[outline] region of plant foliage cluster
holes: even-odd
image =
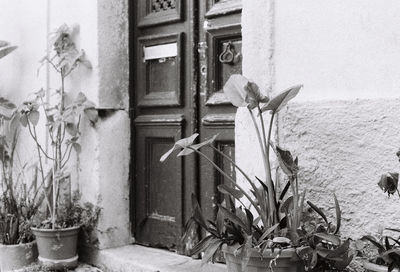
[[[299,248],[299,255],[304,262],[307,269],[317,271],[322,268],[327,269],[334,268],[341,269],[347,266],[353,257],[349,250],[349,241],[342,242],[339,235],[340,221],[340,208],[335,195],[335,201],[337,213],[337,223],[334,231],[321,210],[309,201],[308,205],[324,219],[323,224],[314,224],[304,215],[305,191],[301,193],[299,189],[298,173],[299,169],[298,160],[290,152],[277,145],[271,140],[274,118],[279,111],[293,98],[300,92],[301,85],[292,87],[271,98],[264,96],[257,85],[240,75],[232,75],[224,87],[224,93],[235,107],[246,107],[253,122],[263,160],[265,177],[251,177],[231,158],[214,146],[217,135],[210,139],[200,143],[195,142],[198,134],[177,141],[173,147],[160,158],[162,162],[176,150],[180,151],[177,156],[186,156],[190,154],[197,154],[203,159],[207,160],[219,173],[225,177],[228,183],[219,185],[217,190],[225,196],[225,201],[218,204],[218,210],[215,220],[205,220],[195,196],[192,197],[193,211],[192,219],[188,222],[187,229],[195,222],[209,233],[193,248],[191,254],[197,254],[204,251],[203,262],[213,261],[219,249],[225,244],[236,247],[236,253],[241,256],[243,272],[245,270],[251,254],[254,249],[262,256],[264,251],[268,249],[279,251],[289,247]],[[203,152],[202,148],[210,148],[234,166],[237,171],[242,175],[251,189],[249,191],[237,182],[234,177],[226,173]],[[278,161],[280,170],[285,176],[280,184],[278,178],[273,179],[271,165],[271,150],[275,155]],[[265,126],[265,115],[269,111],[269,127]]]

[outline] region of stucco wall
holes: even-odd
[[[324,2],[308,0],[301,3],[290,1],[274,1],[273,12],[264,1],[243,1],[243,32],[243,58],[254,62],[243,67],[245,75],[255,80],[268,92],[267,81],[271,83],[271,92],[275,93],[295,84],[304,84],[304,88],[296,99],[279,114],[275,136],[277,142],[298,156],[301,169],[300,178],[303,188],[307,188],[309,198],[326,209],[333,206],[332,192],[336,192],[342,207],[344,223],[343,234],[356,238],[368,233],[375,233],[385,227],[398,227],[400,214],[396,208],[400,200],[395,198],[388,199],[376,185],[382,172],[400,169],[395,154],[399,147],[399,96],[400,78],[398,74],[400,67],[400,37],[399,20],[400,2],[392,0],[384,3],[377,1],[343,1]],[[246,110],[239,108],[236,119],[236,160],[253,174],[262,174],[261,158],[255,159],[250,151],[258,148],[256,138],[251,128],[251,121]],[[267,45],[265,50],[257,50],[260,42]]]
[[[130,125],[129,118],[129,102],[128,6],[128,0],[103,0],[91,1],[69,0],[40,0],[36,1],[22,0],[0,0],[0,39],[9,41],[13,44],[19,46],[18,50],[0,61],[0,95],[5,96],[18,104],[26,98],[27,94],[42,88],[59,88],[60,82],[58,78],[44,67],[37,78],[38,61],[46,54],[48,34],[64,23],[76,28],[75,43],[79,49],[84,49],[87,58],[91,63],[93,69],[77,68],[66,82],[66,90],[73,93],[84,92],[99,108],[100,121],[93,127],[84,123],[81,140],[82,152],[71,160],[73,188],[79,189],[82,194],[82,201],[90,201],[99,205],[102,209],[98,228],[99,248],[114,247],[131,243],[129,204]],[[24,153],[32,154],[27,145],[22,144]],[[30,141],[29,137],[23,137],[23,143]],[[40,133],[44,136],[44,130]]]

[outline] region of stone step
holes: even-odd
[[[189,257],[184,256],[165,250],[152,248],[136,245],[129,245],[126,246],[115,248],[99,250],[87,249],[81,252],[80,255],[82,260],[98,267],[102,270],[106,272],[110,271],[115,272],[226,272],[227,270],[225,265],[219,264],[211,264],[201,265],[201,260],[195,260]]]

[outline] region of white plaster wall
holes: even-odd
[[[275,93],[295,84],[304,84],[304,88],[296,99],[279,114],[276,135],[276,141],[299,157],[302,187],[310,190],[309,198],[331,212],[333,205],[332,192],[336,193],[341,204],[344,218],[343,234],[357,238],[364,234],[377,232],[384,227],[398,227],[400,214],[396,208],[400,204],[397,198],[388,199],[377,185],[381,172],[400,169],[395,154],[400,144],[399,130],[400,46],[400,35],[399,22],[400,2],[393,0],[386,1],[366,0],[347,1],[343,0],[326,2],[309,0],[303,1],[286,0],[274,2],[273,13],[268,7],[270,2],[258,1],[243,1],[243,42],[244,74],[263,86],[271,86],[271,92]],[[236,160],[253,174],[262,172],[262,162],[256,163],[251,151],[258,148],[251,122],[245,109],[239,109],[236,118]],[[261,51],[260,42],[267,45]],[[269,22],[266,17],[273,18]]]
[[[21,103],[29,93],[47,87],[54,89],[60,87],[60,79],[52,72],[48,73],[45,67],[41,70],[40,77],[36,75],[40,60],[46,53],[48,32],[56,30],[61,24],[65,23],[76,28],[75,42],[78,48],[85,50],[87,58],[94,67],[90,70],[84,67],[76,69],[66,82],[66,90],[76,94],[81,91],[101,109],[106,107],[108,111],[100,110],[100,121],[93,127],[84,122],[81,139],[82,151],[80,155],[71,158],[70,168],[72,173],[73,189],[78,188],[82,194],[82,201],[90,201],[99,205],[102,209],[98,228],[99,248],[112,247],[131,243],[129,203],[130,126],[128,108],[128,84],[129,80],[128,61],[128,0],[94,0],[90,1],[68,0],[0,0],[0,38],[20,47],[0,62],[0,95],[11,99],[17,104]],[[23,143],[22,150],[27,154],[35,154]],[[31,140],[27,136],[25,141]],[[44,130],[40,133],[44,136]]]
[[[280,90],[292,85],[302,83],[306,87],[298,97],[296,101],[367,98],[398,97],[400,85],[400,77],[398,73],[400,66],[400,28],[396,27],[400,24],[400,2],[395,0],[380,1],[374,0],[352,0],[323,1],[307,0],[303,1],[289,0],[275,1],[275,48],[274,65],[276,72],[276,89]]]

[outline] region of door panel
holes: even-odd
[[[214,146],[222,152],[234,158],[234,124],[236,109],[232,106],[223,93],[223,87],[231,74],[241,73],[242,69],[241,42],[241,1],[233,0],[209,0],[202,3],[200,10],[200,24],[202,27],[200,30],[200,69],[201,73],[200,102],[200,116],[201,120],[199,129],[201,141],[211,138],[214,134],[219,134]],[[222,183],[229,184],[231,183],[217,171],[206,161],[200,158],[200,203],[207,218],[214,218],[216,214],[216,206],[223,201],[222,196],[218,193],[217,186]],[[235,179],[235,172],[232,164],[220,155],[215,150],[207,150],[208,156],[213,159],[216,164]]]
[[[138,227],[136,235],[143,243],[155,246],[168,247],[175,247],[177,242],[177,237],[180,233],[183,222],[183,205],[182,201],[183,189],[183,163],[182,159],[171,159],[161,164],[160,158],[176,141],[182,137],[183,116],[179,115],[147,115],[138,117],[135,121],[137,130],[136,147],[136,152],[143,155],[137,160],[136,175],[137,180],[141,180],[136,192],[136,218]]]
[[[134,45],[134,63],[132,71],[134,84],[134,120],[133,124],[134,148],[133,156],[135,172],[132,182],[135,188],[132,197],[134,223],[133,230],[137,243],[151,246],[171,248],[181,250],[180,239],[183,232],[184,223],[188,220],[191,214],[191,193],[196,191],[196,176],[195,157],[176,158],[176,152],[164,163],[159,162],[161,155],[171,148],[175,141],[181,138],[190,136],[197,130],[196,115],[197,102],[193,98],[196,94],[196,75],[193,71],[197,65],[193,53],[194,36],[191,30],[194,13],[193,1],[163,0],[132,0],[134,21],[134,34],[132,38]]]

